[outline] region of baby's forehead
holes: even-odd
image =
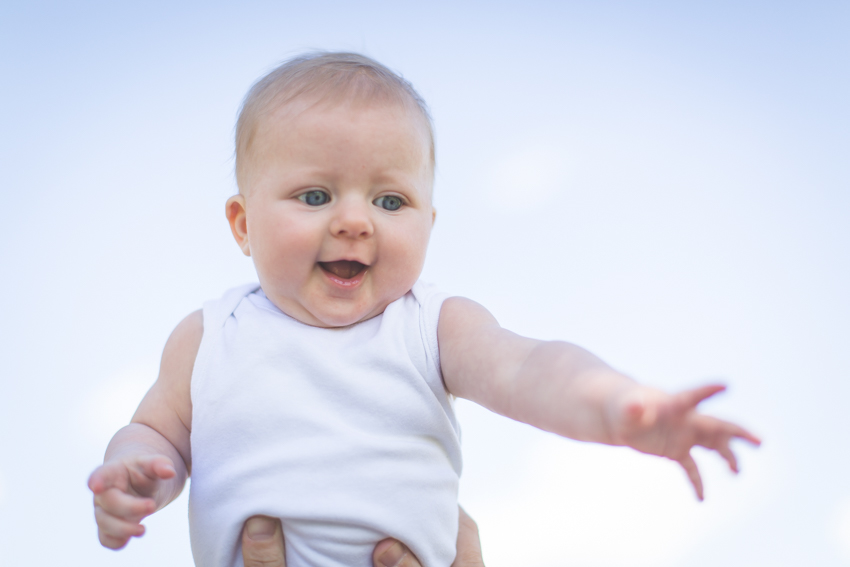
[[[342,147],[349,143],[358,144],[357,137],[364,132],[372,132],[377,139],[385,139],[388,143],[378,145],[379,154],[392,155],[401,147],[414,151],[411,155],[426,168],[432,183],[434,171],[434,149],[429,125],[418,111],[395,100],[389,100],[337,97],[298,97],[278,104],[266,111],[256,126],[252,138],[243,155],[243,172],[247,173],[277,156],[288,155],[294,158],[298,154],[323,148]],[[390,144],[389,140],[395,140],[397,145]]]
[[[249,179],[259,179],[267,168],[292,168],[321,177],[327,175],[329,180],[344,172],[371,171],[376,183],[385,183],[397,178],[398,172],[416,171],[416,185],[430,201],[432,191],[434,169],[433,152],[429,130],[418,113],[394,101],[382,101],[355,99],[293,99],[268,110],[256,130],[242,162],[245,184],[239,190],[246,190],[253,184]],[[353,156],[363,156],[363,161],[352,162],[349,158],[359,160]]]
[[[257,132],[265,131],[285,131],[291,128],[295,122],[317,122],[317,119],[330,118],[329,122],[340,121],[355,121],[372,118],[392,122],[412,132],[421,137],[424,143],[431,144],[431,133],[428,123],[417,110],[393,100],[367,100],[355,98],[337,98],[325,97],[319,98],[306,97],[279,104],[269,110],[267,118],[257,125]],[[332,126],[327,133],[333,133]]]

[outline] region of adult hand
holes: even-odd
[[[245,567],[286,567],[284,552],[284,545],[282,529],[279,519],[262,516],[255,516],[247,520],[243,528],[242,541],[243,559]],[[477,525],[459,506],[459,528],[457,546],[457,556],[451,567],[484,567]],[[373,567],[422,567],[413,554],[404,544],[393,539],[387,539],[379,542],[373,553]]]

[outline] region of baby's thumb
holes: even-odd
[[[143,473],[148,477],[152,479],[168,479],[172,478],[177,474],[173,463],[171,459],[163,455],[157,455],[155,456],[148,456],[142,457],[138,460],[138,464],[141,468]]]
[[[626,420],[628,423],[644,427],[649,427],[655,422],[657,415],[657,410],[653,404],[647,402],[642,395],[634,397],[626,402],[623,410]]]

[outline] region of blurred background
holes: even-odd
[[[147,521],[148,534],[117,553],[99,547],[86,478],[155,378],[164,341],[180,318],[230,287],[255,279],[251,263],[235,247],[224,217],[224,200],[234,192],[232,133],[240,101],[251,83],[280,61],[308,49],[355,50],[373,57],[410,79],[431,106],[437,130],[436,225],[423,278],[486,305],[505,327],[532,337],[575,341],[645,383],[673,391],[719,379],[729,391],[704,404],[704,410],[742,424],[765,438],[761,449],[736,445],[743,472],[735,478],[715,455],[696,451],[706,485],[706,502],[699,504],[677,464],[624,449],[569,442],[459,401],[465,459],[460,500],[479,523],[487,566],[850,566],[850,299],[850,6],[845,2],[247,2],[5,2],[0,5],[0,183],[6,235],[0,242],[0,563],[5,565],[190,566],[186,495]]]

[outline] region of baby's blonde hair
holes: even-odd
[[[242,191],[241,180],[244,176],[244,169],[258,126],[264,117],[284,105],[302,97],[309,97],[319,101],[353,100],[386,102],[392,104],[399,104],[420,115],[426,127],[429,140],[432,171],[435,158],[433,128],[427,104],[407,80],[371,58],[356,53],[342,52],[311,52],[293,58],[280,65],[256,82],[249,90],[243,102],[236,125],[235,142],[235,164],[237,183]]]

